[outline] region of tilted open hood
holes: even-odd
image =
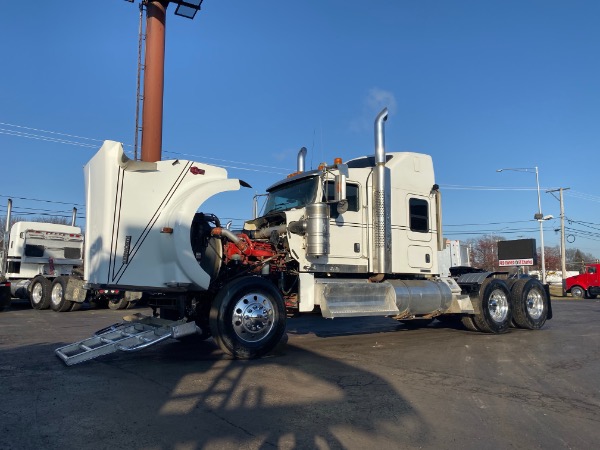
[[[192,251],[190,239],[190,229],[194,215],[202,204],[215,194],[240,189],[240,180],[228,179],[226,169],[191,161],[170,160],[153,163],[134,161],[127,158],[120,143],[106,140],[100,150],[84,167],[86,200],[85,278],[90,285],[130,289],[161,289],[179,287],[190,289],[207,289],[211,278],[199,265]]]

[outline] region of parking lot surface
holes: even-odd
[[[70,313],[31,310],[26,303],[17,303],[0,315],[0,449],[137,449],[322,448],[377,449],[408,448],[457,449],[556,448],[583,449],[596,448],[600,440],[600,301],[553,301],[554,317],[541,331],[514,330],[504,335],[488,335],[437,322],[416,330],[388,318],[326,319],[314,315],[288,319],[288,342],[279,346],[274,353],[257,361],[236,361],[225,356],[210,339],[204,342],[180,342],[172,340],[133,354],[118,353],[68,368],[54,354],[55,348],[90,336],[94,331],[119,321],[126,312],[88,309]],[[134,312],[149,313],[150,309],[138,308]]]

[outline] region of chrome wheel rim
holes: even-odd
[[[496,289],[489,295],[488,305],[488,309],[492,320],[497,323],[502,323],[506,320],[508,315],[509,307],[508,299],[505,293],[500,289]]]
[[[574,287],[571,292],[574,297],[579,298],[583,298],[583,289],[582,289],[579,287]]]
[[[526,300],[526,306],[528,314],[532,319],[538,319],[542,316],[544,308],[543,297],[541,292],[537,289],[532,289],[528,294]]]
[[[42,284],[38,282],[36,283],[35,283],[32,289],[32,298],[33,302],[37,304],[41,303],[43,294]]]
[[[61,285],[57,283],[52,287],[51,296],[51,300],[53,304],[58,305],[61,303],[63,296],[63,290],[62,285]]]
[[[233,329],[238,337],[242,340],[248,342],[258,342],[265,338],[273,328],[274,324],[274,308],[271,300],[263,295],[256,293],[250,293],[242,297],[235,305],[233,309],[232,320]]]

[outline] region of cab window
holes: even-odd
[[[427,233],[429,230],[429,206],[427,201],[423,199],[411,198],[409,201],[409,216],[410,230],[414,232],[418,232]]]

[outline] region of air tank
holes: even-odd
[[[323,256],[329,254],[329,205],[320,202],[310,204],[306,206],[306,252],[308,257]]]

